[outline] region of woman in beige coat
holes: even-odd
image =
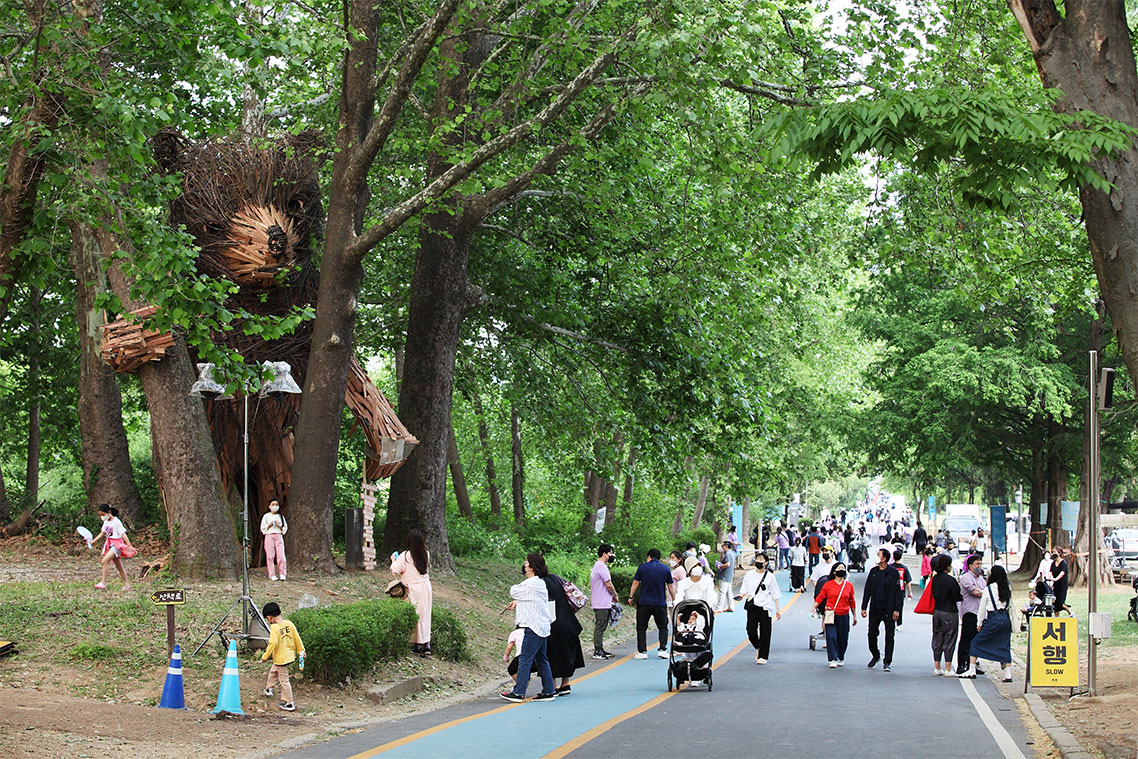
[[[418,616],[418,623],[411,636],[412,651],[426,657],[431,654],[430,647],[433,592],[428,572],[429,568],[429,556],[422,533],[417,529],[412,529],[408,535],[408,550],[394,556],[390,567],[393,574],[408,588],[408,600],[414,605]]]

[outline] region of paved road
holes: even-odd
[[[972,681],[931,677],[930,617],[907,613],[898,634],[892,673],[866,669],[869,657],[863,621],[853,629],[845,668],[828,669],[824,650],[808,650],[809,632],[820,629],[820,621],[810,618],[808,598],[795,599],[781,621],[775,623],[770,664],[757,666],[746,636],[744,610],[716,617],[714,691],[694,687],[669,694],[666,689],[666,659],[633,660],[629,649],[609,662],[589,662],[582,676],[574,681],[573,695],[548,703],[509,704],[493,697],[389,723],[286,754],[289,759],[362,759],[379,755],[387,759],[437,759],[441,757],[534,759],[638,757],[675,752],[735,751],[749,744],[780,758],[835,756],[849,759],[928,754],[1015,758],[1035,756],[1014,705],[985,677]],[[864,575],[854,574],[859,603]],[[787,588],[786,572],[781,572],[780,584]],[[784,605],[795,597],[784,592]]]

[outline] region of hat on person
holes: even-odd
[[[683,566],[685,571],[690,574],[695,566],[703,568],[698,558],[694,557],[688,557],[684,559]]]
[[[710,550],[710,546],[708,544],[702,543],[699,546],[699,551],[703,552],[707,552]]]

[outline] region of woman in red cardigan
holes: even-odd
[[[851,612],[856,606],[855,594],[853,584],[847,580],[847,566],[839,562],[833,567],[833,578],[825,583],[816,599],[817,609],[823,616],[829,662],[829,668],[844,666],[844,658],[848,643],[851,617],[855,627],[858,619]]]

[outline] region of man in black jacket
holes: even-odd
[[[924,551],[924,549],[928,542],[928,535],[920,521],[917,521],[917,526],[913,533],[912,538],[916,553],[919,557]]]
[[[890,671],[894,649],[895,625],[903,607],[904,597],[897,571],[890,564],[891,554],[887,548],[880,548],[877,553],[878,564],[868,572],[862,600],[861,615],[864,619],[867,615],[866,607],[870,607],[868,629],[868,644],[872,657],[867,666],[873,669],[881,658],[878,646],[878,636],[880,623],[885,622],[885,634],[884,671]]]

